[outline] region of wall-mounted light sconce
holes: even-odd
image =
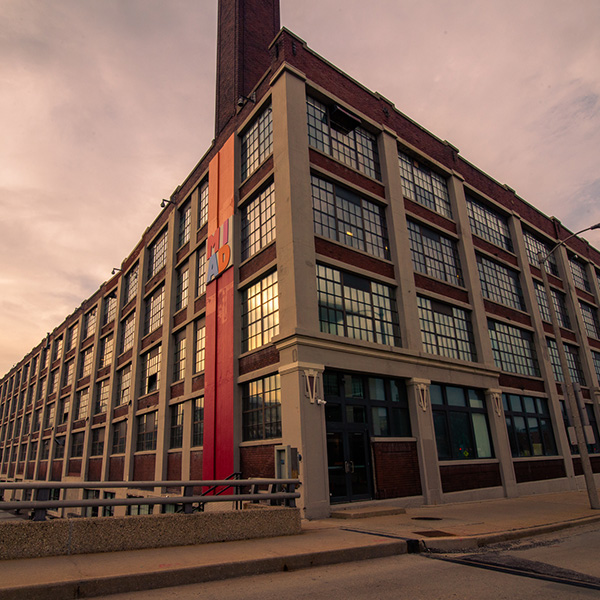
[[[171,200],[166,199],[162,199],[161,204],[161,208],[165,208],[167,205],[168,204],[173,204],[175,203]]]
[[[113,268],[111,272],[112,276],[113,275],[117,272],[119,272],[122,270],[119,268]]]
[[[240,109],[241,108],[248,102],[256,103],[256,95],[257,94],[253,93],[248,97],[244,96],[243,95],[238,97],[237,104]]]

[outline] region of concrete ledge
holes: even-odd
[[[172,514],[119,517],[60,519],[42,522],[22,521],[11,521],[0,524],[0,560],[121,551],[174,546],[180,546],[297,534],[301,532],[300,509],[271,507],[260,510],[198,513],[190,515]]]

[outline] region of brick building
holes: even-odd
[[[581,486],[581,462],[566,433],[570,417],[563,393],[563,376],[537,257],[571,235],[557,220],[546,216],[461,157],[450,143],[440,140],[312,51],[304,41],[280,26],[278,0],[220,0],[214,142],[115,274],[0,380],[0,479],[121,481],[223,478],[239,470],[244,476],[274,476],[274,446],[298,448],[303,508],[307,517],[327,516],[331,503],[401,497],[408,503],[431,503],[518,495]],[[600,253],[576,235],[550,254],[547,269],[571,377],[579,386],[593,441],[589,446],[595,470],[600,471],[598,380],[600,376]]]

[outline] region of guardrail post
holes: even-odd
[[[191,514],[193,511],[193,504],[191,503],[184,503],[183,506],[184,510],[184,514]],[[193,487],[191,486],[184,486],[183,496],[193,496]]]
[[[50,488],[40,488],[36,490],[35,497],[35,501],[48,501],[50,497]],[[47,509],[45,508],[38,508],[33,510],[33,521],[45,521]]]

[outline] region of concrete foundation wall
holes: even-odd
[[[0,523],[0,560],[49,556],[121,551],[172,546],[195,545],[205,543],[299,534],[301,529],[299,508],[274,508],[238,511],[198,513],[190,515],[170,514],[118,517],[63,519],[41,522],[26,521]]]

